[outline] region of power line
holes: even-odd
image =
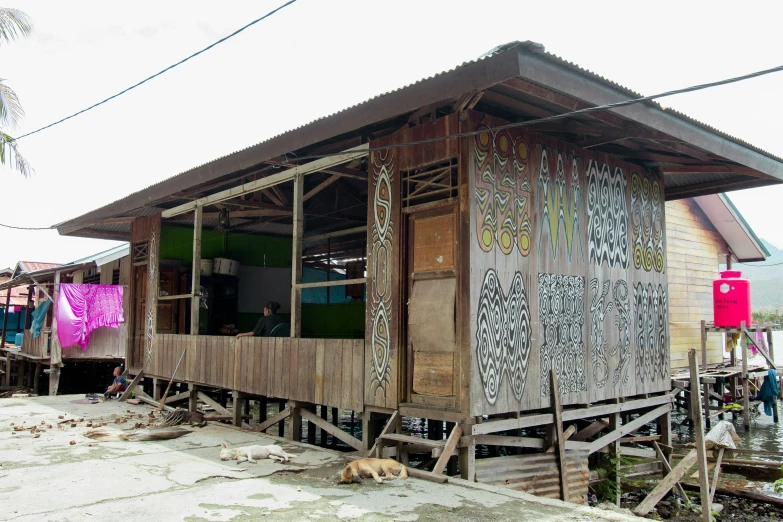
[[[783,65],[772,68],[758,71],[741,76],[679,89],[643,97],[624,100],[623,101],[584,108],[542,118],[507,124],[489,128],[446,135],[414,141],[390,144],[386,146],[364,149],[368,152],[379,151],[410,146],[428,144],[450,139],[475,136],[487,132],[493,132],[545,123],[567,118],[578,115],[618,108],[669,96],[697,91],[738,82],[774,73],[783,71]],[[344,153],[344,151],[330,153],[314,154],[291,158],[286,161],[308,160],[339,155]]]
[[[19,230],[28,230],[32,231],[39,230],[52,230],[55,228],[53,227],[21,227],[4,224],[0,223],[0,227]]]
[[[289,0],[289,1],[273,10],[261,17],[254,20],[221,39],[177,62],[133,85],[103,100],[73,114],[31,132],[22,135],[10,141],[18,141],[24,138],[42,131],[64,122],[110,101],[173,69],[235,36],[252,26],[268,18],[284,8],[296,2],[298,0]]]
[[[783,71],[783,65],[763,70],[741,76],[646,96],[603,105],[589,107],[537,119],[514,123],[473,131],[458,133],[414,141],[391,144],[386,146],[364,149],[368,152],[380,151],[408,146],[422,145],[450,139],[475,136],[487,132],[492,132],[554,121],[578,115],[631,105],[664,97],[691,92],[738,82],[777,72]],[[292,158],[287,158],[287,162],[315,159],[343,154],[345,151],[299,156],[292,152],[286,153],[295,156]],[[275,10],[251,23],[212,45],[178,63],[181,63],[240,32],[251,25],[265,18],[296,1],[292,0]],[[0,224],[3,227],[24,230],[48,230],[52,228],[26,228]],[[48,126],[22,136],[19,139],[59,123],[56,122]],[[106,102],[109,98],[81,112]],[[64,121],[77,115],[77,113],[60,121]],[[153,76],[136,85],[155,77]],[[764,266],[777,266],[775,265],[760,265]],[[115,97],[123,93],[118,93]]]

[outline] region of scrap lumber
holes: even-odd
[[[550,370],[550,380],[552,400],[552,406],[554,417],[557,440],[558,452],[558,461],[560,474],[561,492],[561,499],[565,502],[569,502],[566,452],[565,439],[562,421],[562,409],[560,397],[558,378],[555,369]]]

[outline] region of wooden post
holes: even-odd
[[[702,368],[706,371],[708,363],[707,344],[706,321],[701,319],[701,344]],[[708,383],[703,383],[702,385],[704,414],[707,429],[709,429],[711,424],[711,419],[709,406],[710,402],[709,385]]]
[[[165,382],[157,378],[152,378],[153,388],[153,399],[157,402],[159,402],[162,396],[163,392],[163,383]]]
[[[373,435],[372,413],[366,410],[361,413],[362,439],[362,446],[363,450],[369,450],[372,444],[375,439]]]
[[[749,431],[750,425],[750,415],[749,404],[750,406],[749,389],[748,362],[748,354],[746,334],[746,325],[745,321],[741,321],[741,328],[740,339],[742,350],[742,367],[743,389],[743,424],[746,431]]]
[[[616,497],[615,502],[617,506],[621,506],[621,500],[622,490],[620,472],[620,455],[621,455],[619,439],[610,444],[609,449],[609,453],[610,457],[616,459],[612,467],[612,478],[616,484]],[[610,424],[609,428],[610,432],[620,429],[621,421],[620,412],[609,415]],[[562,435],[558,432],[558,439]]]
[[[556,370],[550,370],[551,398],[552,402],[551,407],[554,414],[555,431],[557,439],[558,449],[558,460],[560,471],[561,499],[566,502],[569,502],[567,467],[565,444],[562,421],[562,411],[560,401],[559,385]]]
[[[301,174],[294,177],[293,229],[292,252],[292,282],[290,332],[292,337],[296,338],[301,337],[301,298],[302,292],[298,285],[302,282],[302,257],[304,226],[303,204],[304,190],[304,178]]]
[[[34,374],[32,388],[34,394],[38,394],[38,388],[39,378],[41,370],[41,364],[37,361],[35,365]]]
[[[13,357],[10,353],[6,353],[6,372],[4,378],[4,387],[10,387],[10,380]]]
[[[460,474],[462,479],[474,482],[476,474],[475,465],[475,445],[473,437],[468,437],[470,442],[459,449],[458,458],[458,463]],[[463,433],[470,433],[468,426],[461,426]]]
[[[285,420],[283,419],[278,425],[278,436],[280,437],[284,437],[285,435]],[[278,414],[286,409],[286,402],[284,399],[280,399],[282,400],[279,400],[279,405]]]
[[[7,293],[5,302],[4,315],[4,319],[2,329],[2,333],[0,339],[0,348],[4,348],[7,331],[8,322],[9,318],[10,300],[12,288],[10,286],[6,291]]]
[[[28,292],[26,308],[25,315],[25,324],[24,329],[27,330],[31,329],[32,325],[32,316],[31,312],[33,305],[34,286],[30,285],[28,288]]]
[[[200,291],[200,267],[201,263],[202,223],[203,207],[197,204],[194,213],[194,234],[193,238],[192,283],[191,316],[190,335],[199,335]]]
[[[315,446],[315,424],[310,421],[307,421],[307,443]],[[315,405],[308,405],[307,408],[314,416],[316,413],[316,409]]]
[[[333,426],[339,426],[339,409],[332,406],[331,411],[331,418]],[[332,449],[337,447],[338,441],[336,437],[332,437],[331,445]]]
[[[233,406],[233,411],[232,413],[233,417],[232,422],[235,427],[242,427],[242,400],[241,393],[237,390],[232,390]]]
[[[702,413],[700,408],[694,407],[695,420],[696,440],[697,462],[698,466],[702,514],[702,520],[706,522],[711,522],[711,508],[710,491],[708,479],[707,461],[704,437],[704,429],[702,421]],[[689,350],[689,358],[690,378],[691,388],[698,390],[699,378],[699,368],[695,349]],[[744,331],[745,325],[743,320],[742,328]]]
[[[670,447],[672,443],[672,432],[671,415],[671,411],[670,411],[660,417],[659,417],[657,421],[658,425],[658,432],[660,436],[660,443]],[[671,464],[671,457],[669,454],[666,458],[668,463]]]
[[[62,364],[62,348],[57,333],[57,318],[56,309],[60,292],[60,287],[61,275],[60,271],[56,271],[55,273],[51,307],[52,312],[50,345],[50,356],[49,391],[49,396],[55,396],[58,390]]]
[[[301,439],[302,418],[299,406],[296,401],[289,401],[288,405],[290,409],[290,414],[288,428],[285,432],[285,438],[291,441],[299,442]]]
[[[188,408],[190,412],[194,412],[197,410],[198,398],[198,386],[192,383],[188,383],[188,388],[190,391],[190,396],[188,400]]]

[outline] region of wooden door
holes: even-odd
[[[407,341],[407,396],[410,403],[451,408],[455,407],[455,396],[457,388],[457,329],[456,320],[457,290],[456,206],[448,205],[438,209],[413,213],[408,215],[408,227],[407,286],[408,304],[406,329]]]

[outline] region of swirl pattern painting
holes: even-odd
[[[583,340],[585,278],[579,276],[539,273],[539,284],[540,323],[542,332],[541,359],[541,396],[550,396],[550,380],[548,376],[552,369],[557,370],[561,394],[580,392],[587,389],[585,354],[585,348]]]
[[[517,401],[521,400],[526,381],[530,351],[531,337],[529,308],[522,275],[517,271],[512,280],[508,294],[504,295],[497,273],[492,268],[486,272],[480,292],[477,320],[477,337],[476,356],[480,376],[485,396],[489,404],[495,404],[505,375],[507,376],[512,392]]]
[[[638,269],[643,269],[648,272],[654,270],[660,273],[665,273],[665,255],[663,221],[664,204],[659,180],[633,172],[631,176],[631,202],[633,237],[633,252],[634,266]]]
[[[537,197],[541,208],[541,227],[539,237],[539,255],[541,247],[541,240],[546,229],[549,234],[552,252],[552,258],[556,259],[559,242],[565,241],[569,263],[571,262],[574,243],[578,243],[582,261],[584,257],[580,228],[580,220],[583,216],[582,188],[580,183],[579,170],[580,158],[566,154],[558,150],[537,144],[536,153],[540,159],[538,177]],[[566,167],[570,170],[567,176]]]
[[[371,302],[371,319],[372,323],[371,338],[372,347],[371,352],[371,384],[375,391],[379,388],[385,391],[391,377],[391,345],[390,322],[392,283],[392,269],[391,264],[393,225],[392,218],[392,188],[393,152],[387,151],[373,154],[373,180],[374,186],[372,240],[372,262],[371,271],[373,279]]]
[[[514,137],[506,131],[496,133],[483,132],[476,137],[474,155],[476,177],[477,225],[477,237],[480,248],[485,252],[490,252],[496,243],[504,254],[510,255],[515,247],[522,256],[528,256],[531,246],[531,226],[530,215],[531,188],[528,167],[528,145],[523,137]]]
[[[588,193],[587,198],[588,218],[589,258],[599,266],[604,263],[611,267],[617,266],[628,268],[628,232],[627,183],[623,172],[619,167],[613,170],[605,163],[601,168],[596,161],[590,159],[587,169]]]
[[[666,291],[663,285],[644,284],[638,283],[634,288],[634,312],[636,325],[636,336],[637,376],[642,383],[646,381],[655,382],[656,378],[668,379],[667,333],[668,319]]]

